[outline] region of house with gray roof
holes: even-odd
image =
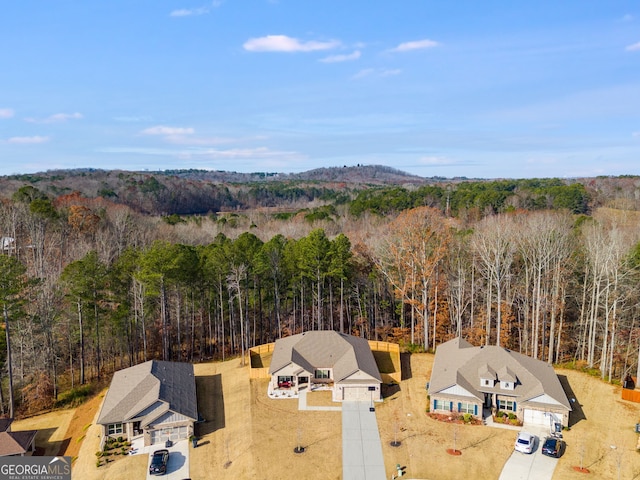
[[[463,339],[457,338],[437,347],[434,363],[428,389],[431,411],[438,413],[452,412],[469,413],[480,418],[489,416],[497,410],[515,414],[517,418],[525,423],[554,427],[556,423],[567,427],[571,406],[556,373],[550,364],[498,346],[487,346],[475,347]]]
[[[0,457],[9,456],[19,456],[32,455],[35,451],[35,438],[38,430],[12,431],[11,426],[13,419],[9,418],[0,418]]]
[[[276,340],[269,370],[270,378],[269,391],[289,390],[296,394],[303,389],[328,388],[332,389],[332,400],[338,402],[349,400],[369,401],[381,399],[380,387],[382,379],[367,339],[326,330],[328,331],[309,331]]]
[[[194,425],[198,418],[195,378],[193,364],[152,360],[115,372],[108,391],[104,399],[97,423],[102,425],[104,437],[121,437],[131,439],[144,434],[144,445],[150,445],[168,440],[175,441],[186,439],[194,433]]]

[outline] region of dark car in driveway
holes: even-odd
[[[149,473],[152,475],[164,475],[166,472],[167,465],[169,457],[169,451],[166,449],[161,449],[154,452],[151,461],[149,468]]]
[[[557,458],[561,456],[563,447],[563,441],[557,438],[551,437],[547,437],[542,447],[542,454],[552,457]]]

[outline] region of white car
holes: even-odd
[[[515,450],[523,453],[530,454],[532,453],[535,447],[536,437],[530,433],[524,432],[520,432],[517,437],[515,443]]]

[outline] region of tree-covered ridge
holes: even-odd
[[[477,216],[514,210],[568,209],[575,213],[587,213],[590,208],[622,201],[633,204],[632,208],[637,208],[640,180],[636,177],[602,178],[566,180],[556,179],[474,180],[403,177],[399,172],[387,167],[363,166],[316,170],[304,175],[247,174],[243,177],[231,172],[179,171],[157,172],[140,172],[85,170],[62,171],[40,174],[0,177],[0,192],[8,198],[25,185],[35,188],[52,198],[77,192],[88,198],[102,197],[144,213],[155,215],[200,215],[222,211],[237,211],[265,208],[280,208],[284,211],[304,207],[303,203],[321,203],[348,206],[351,215],[361,215],[365,212],[384,215],[419,206],[433,206],[450,215],[472,215]],[[246,181],[230,181],[237,178],[250,179]]]
[[[476,211],[481,214],[506,212],[516,209],[532,210],[565,209],[577,214],[588,213],[590,197],[585,187],[578,183],[568,184],[558,179],[535,179],[533,180],[515,180],[464,182],[443,186],[437,185],[423,186],[416,189],[409,189],[401,187],[383,187],[361,191],[350,204],[350,214],[359,215],[367,211],[380,215],[384,215],[420,206],[432,206],[448,212],[457,217],[461,212]]]

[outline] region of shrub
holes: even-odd
[[[472,415],[470,413],[466,413],[462,415],[462,420],[463,418],[464,423],[470,423],[472,419]]]
[[[509,412],[508,415],[509,420],[513,420],[517,419],[517,417],[513,412]]]

